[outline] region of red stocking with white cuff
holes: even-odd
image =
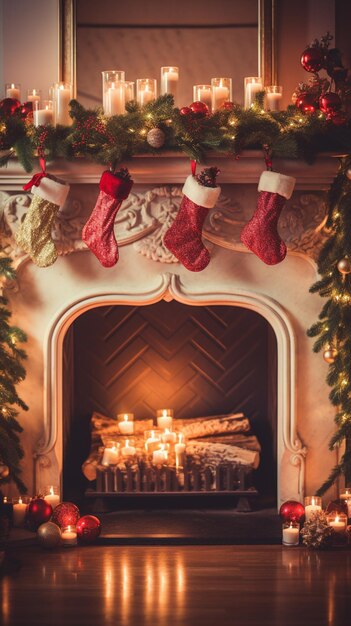
[[[296,180],[295,178],[269,171],[264,171],[261,175],[258,187],[259,195],[256,211],[251,219],[242,230],[240,238],[243,244],[264,262],[269,265],[277,264],[284,260],[287,250],[285,244],[278,234],[277,230],[278,222],[281,212],[286,202],[291,196],[293,192]]]

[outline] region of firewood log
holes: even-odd
[[[246,435],[243,433],[236,434],[231,434],[220,436],[210,436],[205,438],[201,438],[201,441],[206,442],[214,443],[218,443],[237,446],[244,449],[251,450],[259,452],[261,451],[261,446],[256,436],[254,435]]]
[[[186,438],[191,439],[199,438],[224,434],[225,433],[241,433],[250,431],[250,424],[248,419],[243,417],[243,413],[231,416],[222,416],[209,419],[195,420],[189,420],[189,422],[184,420],[178,420],[182,422],[180,428]],[[178,428],[178,421],[175,422]]]
[[[229,463],[245,465],[257,469],[260,459],[259,451],[247,450],[236,446],[219,443],[215,443],[191,440],[186,444],[186,453],[187,457],[192,457],[194,461],[202,465],[211,465],[216,466],[220,463]]]

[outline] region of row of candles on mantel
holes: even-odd
[[[110,116],[124,113],[128,102],[135,99],[142,106],[156,99],[158,92],[156,78],[141,78],[134,81],[125,81],[125,72],[121,70],[102,71],[102,80],[103,108],[105,116]],[[69,83],[61,82],[53,85],[49,91],[50,99],[42,101],[40,91],[36,89],[28,90],[26,101],[33,103],[33,121],[35,126],[50,124],[70,125],[72,120],[69,114],[69,103],[73,96],[73,86]],[[201,84],[193,86],[193,100],[206,104],[210,112],[218,111],[226,102],[232,102],[233,95],[232,88],[232,79],[227,77],[211,78],[211,84]],[[245,99],[245,107],[250,108],[253,104],[257,93],[265,89],[266,110],[278,111],[282,95],[282,87],[275,85],[263,87],[262,77],[246,77],[244,81]],[[176,105],[179,80],[179,67],[161,67],[161,85],[160,94],[173,94]],[[21,92],[20,85],[15,83],[5,84],[5,93],[7,98],[13,98],[21,101]]]
[[[172,430],[173,420],[173,409],[161,409],[157,411],[157,429],[145,430],[144,435],[145,440],[144,447],[146,454],[152,458],[152,462],[156,465],[162,465],[167,463],[170,451],[174,449],[176,467],[180,467],[184,466],[185,460],[185,451],[186,447],[183,433]],[[106,443],[103,453],[101,464],[105,466],[117,465],[121,461],[132,460],[137,456],[137,451],[133,439],[127,438],[134,434],[134,415],[130,413],[117,414],[118,425],[120,434],[126,438],[122,444],[114,440]]]
[[[330,511],[327,515],[327,523],[335,532],[338,540],[346,538],[348,518],[351,518],[351,488],[346,488],[344,492],[340,494],[340,500],[344,500],[346,502],[348,510],[348,514],[335,510]],[[283,523],[282,532],[282,544],[289,547],[299,545],[300,535],[300,523],[296,520],[291,520]],[[309,496],[305,498],[304,516],[306,522],[310,521],[313,515],[321,511],[322,511],[322,501],[320,497],[316,496]]]

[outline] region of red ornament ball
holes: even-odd
[[[304,114],[314,113],[318,107],[318,104],[314,95],[309,93],[302,93],[297,96],[295,104]]]
[[[16,99],[10,98],[6,98],[0,101],[0,115],[7,116],[13,115],[21,106],[21,103]]]
[[[319,100],[319,106],[321,110],[325,113],[329,113],[334,112],[340,109],[342,105],[342,102],[340,98],[335,92],[329,92],[322,95]]]
[[[186,116],[192,113],[192,111],[190,107],[185,106],[180,109],[180,114],[184,116]]]
[[[92,515],[85,515],[79,519],[76,526],[77,532],[77,536],[80,542],[87,544],[94,543],[99,536],[101,531],[101,524],[100,520],[96,517]]]
[[[344,126],[348,123],[348,119],[347,116],[344,112],[340,111],[336,111],[335,113],[332,113],[328,115],[328,121],[332,123],[333,125],[338,126]]]
[[[19,110],[20,116],[25,119],[28,117],[32,117],[33,113],[33,103],[31,102],[26,102],[22,104]]]
[[[208,106],[204,103],[200,101],[194,101],[190,106],[191,111],[195,114],[200,116],[206,116],[210,113],[209,112]]]
[[[63,502],[55,507],[52,517],[51,521],[58,525],[61,528],[67,527],[72,525],[75,526],[80,516],[79,508],[74,504],[70,502]]]
[[[229,101],[222,103],[221,109],[232,111],[234,107],[234,103],[230,101]]]
[[[307,72],[311,72],[315,73],[319,71],[325,64],[325,51],[320,47],[310,47],[305,49],[301,57],[301,65]]]
[[[39,496],[32,499],[28,505],[26,511],[25,524],[28,529],[32,531],[36,531],[39,527],[41,525],[49,521],[52,515],[53,511],[52,506],[42,497]]]
[[[296,501],[286,501],[281,505],[279,513],[281,519],[285,522],[297,521],[297,522],[301,519],[305,512],[304,506],[300,503]]]

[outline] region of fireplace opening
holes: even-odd
[[[242,413],[248,418],[251,426],[250,435],[257,438],[260,448],[260,463],[252,473],[253,484],[259,492],[258,505],[262,509],[276,506],[277,480],[277,344],[274,332],[267,320],[254,311],[236,306],[189,306],[175,301],[167,302],[163,301],[145,306],[112,305],[93,308],[82,314],[73,322],[65,336],[63,349],[63,498],[82,502],[87,487],[92,486],[82,473],[82,465],[89,455],[91,447],[91,417],[96,412],[111,419],[120,413],[134,413],[136,419],[155,419],[157,409],[165,406],[174,408],[175,428],[178,420]]]

